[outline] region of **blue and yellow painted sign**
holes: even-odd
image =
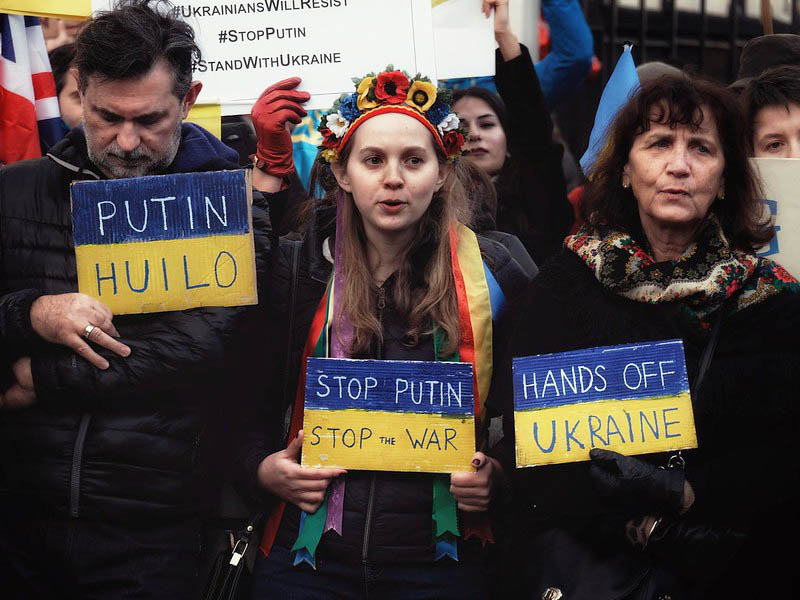
[[[442,473],[474,470],[470,463],[475,450],[474,396],[472,366],[468,363],[364,360],[309,358],[307,367],[302,464],[306,466],[341,467],[345,469]]]
[[[249,173],[240,170],[156,176],[89,182],[76,182],[71,187],[73,225],[79,291],[101,300],[116,314],[143,313],[179,310],[202,306],[237,306],[257,303],[253,233],[251,225],[252,197]]]
[[[513,360],[516,450],[516,465],[521,467],[588,460],[591,448],[604,448],[628,455],[667,451],[697,447],[697,442],[682,340],[666,340],[661,342],[591,348],[577,351],[517,358]]]

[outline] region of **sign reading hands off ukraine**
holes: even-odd
[[[473,373],[471,364],[454,362],[388,361],[318,358],[308,358],[304,412],[302,462],[303,466],[436,473],[472,471],[471,461],[476,448],[475,435]]]
[[[677,450],[698,447],[682,341],[667,340],[658,342],[593,348],[575,351],[513,359],[516,449],[516,465],[520,467],[588,460],[591,448],[602,448],[630,455]]]
[[[257,304],[254,244],[252,226],[252,193],[249,173],[240,170],[155,176],[98,181],[76,182],[71,187],[72,212],[79,291],[96,298],[108,306],[114,314],[146,313],[179,310],[203,306],[235,306]]]

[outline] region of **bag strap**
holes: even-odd
[[[229,565],[233,567],[237,567],[242,559],[245,555],[249,546],[251,536],[255,533],[264,517],[264,511],[259,511],[251,517],[233,547],[230,560]]]
[[[695,397],[700,388],[702,382],[713,358],[719,339],[721,328],[728,311],[728,305],[726,302],[720,309],[714,323],[708,340],[705,346],[700,362],[697,376],[691,391],[692,397]]]
[[[697,375],[691,389],[691,398],[696,399],[702,383],[713,358],[719,339],[722,324],[730,307],[726,301],[720,308],[713,325],[712,329],[701,356]],[[682,455],[682,451],[678,450],[669,457],[667,461],[667,468],[685,468],[685,460]]]

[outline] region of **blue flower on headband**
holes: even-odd
[[[426,116],[431,123],[438,126],[451,112],[450,106],[446,103],[439,100],[434,103],[427,111]]]
[[[357,106],[358,93],[354,93],[343,97],[342,98],[339,107],[339,111],[343,118],[352,123],[360,116],[361,112]]]

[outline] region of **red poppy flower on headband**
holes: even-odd
[[[400,71],[393,71],[391,72],[383,72],[378,75],[375,91],[375,96],[380,100],[384,101],[388,104],[402,104],[406,99],[410,83],[405,74]]]
[[[451,157],[457,155],[460,151],[465,141],[464,136],[456,130],[453,130],[446,133],[443,139],[443,142],[447,157]]]
[[[323,137],[322,146],[328,149],[336,147],[339,141],[333,131],[329,129],[324,129],[320,131]]]

